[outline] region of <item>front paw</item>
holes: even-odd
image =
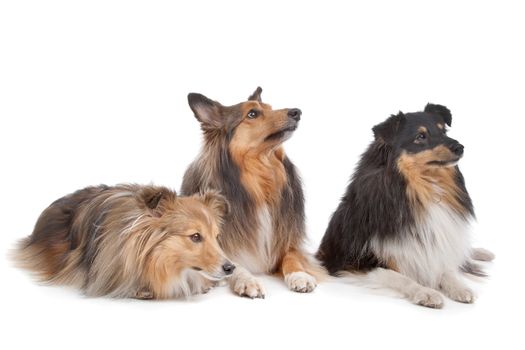
[[[445,293],[449,298],[458,302],[465,303],[473,303],[475,300],[475,295],[474,293],[471,289],[467,288],[461,288],[457,289],[449,290],[445,291]]]
[[[265,293],[264,289],[257,279],[250,275],[251,276],[239,276],[233,283],[233,291],[240,296],[248,297],[253,299],[256,298],[260,298],[265,299]]]
[[[143,289],[135,293],[134,298],[136,299],[145,300],[149,300],[154,299],[154,296],[152,292],[148,290]]]
[[[471,258],[475,260],[482,261],[487,261],[485,262],[491,261],[495,259],[495,254],[486,249],[482,248],[473,248],[471,254]]]
[[[205,294],[212,290],[216,285],[217,287],[217,282],[213,281],[210,281],[206,280],[203,284],[200,289],[200,293],[203,294]]]
[[[296,272],[293,272],[289,274],[285,275],[284,280],[290,290],[297,292],[304,293],[308,293],[313,291],[317,285],[316,279],[312,276],[305,272],[300,271]]]
[[[443,307],[443,299],[440,293],[430,288],[424,287],[415,292],[411,299],[412,302],[418,305],[424,306],[426,307],[439,309]]]

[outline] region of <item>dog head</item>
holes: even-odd
[[[262,90],[259,86],[247,101],[231,106],[225,106],[200,94],[192,93],[188,94],[188,102],[195,116],[201,124],[205,134],[210,134],[221,130],[233,147],[243,151],[271,149],[279,145],[290,137],[297,127],[301,116],[301,110],[296,108],[274,110],[270,105],[263,103],[261,97]]]
[[[154,227],[157,234],[156,239],[152,240],[150,252],[150,275],[158,276],[165,275],[162,279],[169,279],[179,275],[186,270],[198,271],[201,275],[210,280],[219,280],[232,274],[235,267],[226,257],[219,245],[217,238],[220,233],[222,218],[228,212],[228,205],[226,199],[217,192],[209,192],[186,197],[177,197],[174,191],[152,190],[143,194],[146,211],[151,217],[150,225]]]
[[[464,147],[458,141],[447,136],[447,126],[451,126],[452,119],[451,112],[444,106],[432,104],[427,104],[423,112],[411,113],[404,114],[400,111],[397,115],[393,115],[384,122],[377,125],[373,128],[374,135],[377,142],[385,144],[392,148],[397,155],[402,155],[405,159],[409,159],[414,163],[421,167],[446,167],[455,166],[463,155]]]

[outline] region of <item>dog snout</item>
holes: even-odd
[[[302,113],[303,112],[299,109],[297,108],[293,108],[288,110],[288,117],[289,117],[296,121],[299,121]]]
[[[231,262],[228,261],[222,265],[222,268],[225,274],[228,275],[232,274],[235,268],[235,264],[234,266]]]
[[[451,150],[454,154],[458,156],[462,156],[464,152],[464,146],[462,144],[458,143],[451,145]]]

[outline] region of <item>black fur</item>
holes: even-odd
[[[350,184],[337,209],[332,216],[318,252],[318,257],[331,274],[341,270],[364,270],[383,265],[369,250],[368,246],[370,239],[376,235],[383,237],[393,237],[399,232],[401,228],[412,223],[414,219],[407,199],[405,195],[406,187],[406,182],[395,168],[395,158],[392,153],[392,148],[383,143],[376,141],[369,146],[368,150],[364,153]]]

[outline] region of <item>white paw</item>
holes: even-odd
[[[265,298],[265,293],[264,289],[257,279],[250,275],[245,276],[240,276],[234,281],[233,288],[234,292],[240,296],[245,296],[251,298]]]
[[[295,272],[285,275],[284,280],[288,287],[293,291],[303,293],[308,293],[313,291],[317,285],[315,278],[309,274],[305,272],[299,271],[301,272]]]
[[[471,255],[472,259],[480,261],[491,261],[495,259],[495,254],[483,248],[473,248],[472,251]]]
[[[421,305],[426,307],[439,309],[443,307],[443,298],[440,293],[430,288],[425,287],[420,289],[411,297],[411,301],[416,304]]]
[[[217,282],[213,281],[207,281],[201,286],[200,290],[201,294],[205,294],[212,290],[216,285],[217,287]]]
[[[446,294],[449,298],[458,302],[465,303],[473,303],[475,300],[475,295],[473,291],[468,288],[462,288],[464,289],[450,290],[446,291]]]

